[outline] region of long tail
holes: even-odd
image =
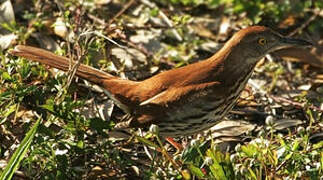
[[[61,56],[55,54],[49,51],[42,49],[29,46],[17,45],[14,49],[10,51],[11,54],[17,56],[23,57],[27,59],[45,64],[51,67],[53,67],[64,71],[68,71],[69,69],[70,60],[68,58]],[[82,78],[90,81],[99,85],[103,83],[103,80],[118,78],[107,73],[86,65],[82,64],[81,63],[76,72],[76,75]],[[72,65],[74,65],[76,61],[71,61]]]

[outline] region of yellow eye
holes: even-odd
[[[258,40],[258,44],[263,45],[265,45],[267,42],[265,38],[259,38]]]

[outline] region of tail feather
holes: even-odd
[[[39,62],[47,65],[64,71],[68,71],[70,66],[70,61],[72,66],[76,63],[75,61],[71,61],[67,58],[62,56],[57,55],[49,51],[42,49],[29,46],[18,45],[12,50],[9,52],[13,55],[23,57],[29,59],[33,61]],[[86,65],[82,64],[81,63],[76,72],[76,75],[99,85],[103,83],[104,79],[105,80],[111,79],[118,78],[107,73]]]

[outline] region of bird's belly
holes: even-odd
[[[199,109],[191,110],[191,112],[185,114],[186,116],[179,117],[182,115],[180,114],[175,114],[168,116],[171,117],[169,120],[170,121],[166,121],[159,124],[159,129],[160,135],[167,137],[170,136],[170,137],[185,136],[194,134],[199,133],[210,128],[222,120],[227,113],[231,109],[235,102],[235,100],[234,100],[228,104],[224,105],[220,105],[216,108],[208,112],[209,113],[201,112],[204,110]],[[225,101],[222,102],[225,103]]]
[[[202,98],[194,100],[186,104],[181,107],[177,107],[176,110],[165,114],[168,119],[158,124],[159,128],[160,135],[167,137],[172,137],[185,136],[194,134],[199,133],[210,128],[220,122],[224,117],[232,108],[252,73],[249,73],[246,78],[241,81],[235,86],[233,91],[228,93],[229,95],[224,98],[219,99],[211,98],[213,96],[207,96],[208,101]]]
[[[160,135],[165,136],[171,136],[171,137],[192,135],[203,131],[213,126],[222,120],[223,118],[232,107],[234,104],[239,94],[238,92],[236,95],[229,97],[225,99],[217,99],[212,102],[205,103],[205,101],[197,102],[184,106],[180,108],[176,108],[176,110],[165,114],[166,119],[162,122],[158,124],[159,128]]]

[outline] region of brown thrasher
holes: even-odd
[[[94,68],[81,64],[77,70],[76,75],[84,79],[92,82],[104,88],[120,108],[124,110],[127,114],[122,122],[115,126],[119,128],[140,127],[149,127],[152,123],[159,126],[160,135],[167,137],[172,137],[189,135],[200,132],[209,128],[219,122],[231,109],[238,97],[240,93],[244,88],[253,71],[255,64],[268,53],[282,48],[296,45],[301,46],[308,46],[312,44],[303,40],[284,37],[268,28],[261,26],[253,26],[238,31],[229,41],[225,43],[224,47],[211,57],[205,60],[179,68],[163,72],[143,81],[138,82],[119,78]],[[66,71],[69,69],[69,59],[52,53],[45,50],[28,46],[17,45],[11,52],[14,55],[19,56],[48,65],[55,68]]]

